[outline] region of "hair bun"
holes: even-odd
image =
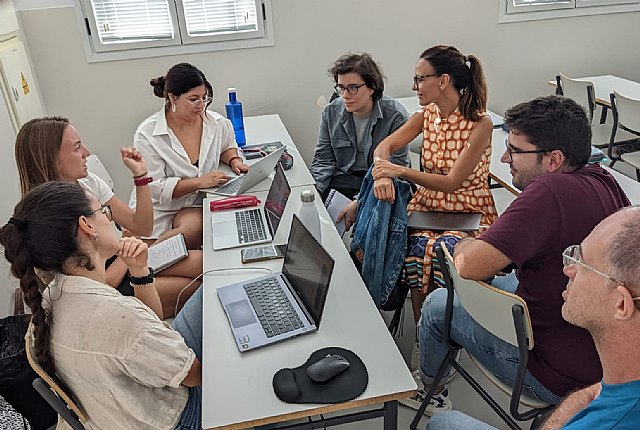
[[[154,87],[153,91],[156,96],[161,98],[165,98],[165,83],[166,81],[165,76],[161,76],[157,78],[155,78],[150,80],[150,85]]]

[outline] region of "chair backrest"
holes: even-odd
[[[87,159],[87,166],[89,171],[99,177],[107,183],[112,190],[114,189],[114,184],[112,179],[110,175],[96,154],[91,154]]]
[[[57,412],[75,428],[69,418],[70,414],[65,414],[59,410],[59,405],[52,404],[52,398],[46,395],[41,391],[42,385],[38,386],[37,380],[41,379],[55,395],[64,405],[69,410],[73,411],[81,423],[87,422],[87,418],[85,414],[75,402],[71,398],[39,364],[34,354],[33,343],[33,327],[30,323],[25,340],[26,355],[30,365],[39,377],[34,383],[34,387]]]
[[[640,100],[630,98],[618,93],[614,90],[612,99],[612,108],[617,116],[618,123],[630,131],[637,133],[640,133]]]
[[[557,78],[561,86],[562,94],[566,97],[570,98],[579,104],[585,109],[590,120],[592,120],[594,112],[596,108],[595,101],[595,95],[593,83],[588,81],[572,79],[560,74]]]
[[[523,313],[525,337],[527,341],[527,349],[531,350],[534,344],[529,312],[525,301],[521,297],[496,288],[480,281],[468,280],[461,277],[455,268],[452,256],[447,249],[443,247],[444,254],[448,262],[449,273],[452,279],[454,288],[459,299],[465,310],[482,326],[494,335],[514,346],[518,346],[517,334],[512,310],[514,306],[521,306]]]

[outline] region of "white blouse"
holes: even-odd
[[[232,123],[217,112],[207,110],[204,118],[200,149],[197,167],[192,164],[184,148],[166,122],[165,108],[149,117],[140,124],[134,136],[134,147],[141,152],[153,182],[149,183],[154,210],[154,227],[152,237],[157,237],[171,228],[174,214],[183,208],[194,204],[198,197],[196,191],[181,197],[173,198],[173,192],[179,180],[198,177],[218,168],[220,156],[223,152],[231,148],[237,148]],[[129,205],[135,207],[135,187]]]

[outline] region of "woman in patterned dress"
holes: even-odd
[[[375,166],[373,170],[375,196],[380,200],[394,201],[393,178],[401,177],[418,185],[418,189],[408,206],[408,211],[441,211],[482,213],[480,232],[495,221],[497,214],[488,181],[491,151],[492,122],[486,114],[487,89],[481,62],[473,55],[465,56],[453,46],[435,46],[424,51],[416,65],[413,88],[423,109],[415,114],[398,130],[380,143],[374,154]],[[433,248],[436,241],[443,241],[449,245],[476,232],[410,230],[410,239],[401,279],[410,285],[414,316],[417,322],[421,313],[422,302],[438,274],[434,273],[432,261],[435,257]],[[422,172],[388,162],[389,154],[410,143],[419,133],[423,133],[421,156]]]

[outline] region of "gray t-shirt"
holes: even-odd
[[[366,143],[367,141],[366,136],[370,129],[371,115],[361,118],[352,115],[355,127],[357,140],[356,147],[357,150],[355,163],[350,170],[353,171],[367,171],[369,167],[368,159],[368,153],[370,149]]]

